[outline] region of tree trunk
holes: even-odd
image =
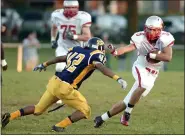
[[[138,27],[138,13],[137,4],[137,0],[127,0],[128,4],[128,35],[129,39],[136,31],[137,33]]]

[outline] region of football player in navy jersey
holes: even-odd
[[[116,80],[121,86],[125,90],[127,85],[126,81],[125,81],[120,77],[112,72],[110,69],[105,66],[106,60],[104,47],[104,43],[100,38],[94,37],[88,40],[86,48],[76,47],[70,48],[67,55],[54,58],[54,59],[47,61],[35,67],[34,71],[40,70],[38,71],[46,70],[46,67],[50,65],[55,64],[59,62],[66,62],[66,66],[62,72],[58,72],[48,81],[47,89],[41,98],[38,104],[29,106],[26,107],[11,113],[5,113],[2,118],[2,127],[4,128],[10,121],[22,116],[33,114],[36,115],[40,115],[50,106],[58,100],[62,100],[64,103],[73,108],[77,110],[76,111],[63,120],[52,127],[52,131],[62,132],[65,128],[73,123],[85,118],[90,118],[91,110],[85,98],[77,89],[79,88],[83,81],[87,79],[93,73],[95,69],[99,70],[105,75]]]

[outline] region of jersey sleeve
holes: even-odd
[[[56,25],[57,19],[57,17],[60,12],[59,8],[58,10],[53,11],[51,15],[51,23]]]
[[[163,48],[168,47],[170,47],[174,45],[174,42],[175,40],[172,34],[168,32],[163,32],[161,37],[160,40],[162,41],[163,45],[162,44]]]
[[[105,65],[106,61],[106,56],[102,53],[95,53],[97,54],[92,54],[90,57],[89,64],[91,64],[95,65],[96,63],[100,63],[104,65]]]
[[[134,44],[137,49],[139,49],[139,48],[141,44],[140,43],[143,38],[144,34],[143,32],[137,32],[133,34],[130,40],[130,44]]]
[[[82,11],[80,15],[81,17],[81,24],[82,28],[84,26],[89,26],[90,28],[92,20],[91,17],[91,15],[89,13]]]

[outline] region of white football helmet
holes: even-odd
[[[77,0],[64,0],[63,7],[64,5],[64,14],[63,12],[64,16],[66,16],[67,18],[71,18],[75,16],[76,15],[77,15],[79,8],[79,4]]]
[[[158,39],[161,33],[161,30],[162,32],[164,26],[163,21],[160,17],[156,16],[151,16],[149,17],[148,17],[145,23],[145,29],[144,29],[146,37],[147,37],[147,39],[151,41],[151,40],[155,40]]]

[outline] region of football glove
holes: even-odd
[[[65,37],[70,40],[77,40],[78,39],[78,35],[74,34],[73,31],[72,32],[69,28],[66,33]]]
[[[40,73],[42,70],[46,71],[46,66],[45,66],[42,64],[44,63],[40,64],[33,69],[33,71],[35,71],[39,70]]]
[[[106,47],[110,50],[115,50],[115,47],[111,44],[110,44]]]
[[[8,67],[8,65],[6,65],[2,67],[3,71],[6,71]]]
[[[111,44],[110,43],[107,47],[112,55],[115,56],[117,56],[117,52],[115,48],[116,47]]]
[[[66,33],[66,38],[70,40],[74,40],[74,34],[73,33],[69,28]]]
[[[1,63],[3,64],[1,64],[2,66],[3,71],[6,71],[8,67],[6,60],[4,58],[4,61],[3,59]]]
[[[125,90],[127,86],[127,82],[125,81],[121,78],[120,77],[117,81],[121,86],[123,89],[124,90]]]
[[[58,46],[57,41],[53,40],[55,41],[51,41],[51,47],[52,49],[56,49]]]

